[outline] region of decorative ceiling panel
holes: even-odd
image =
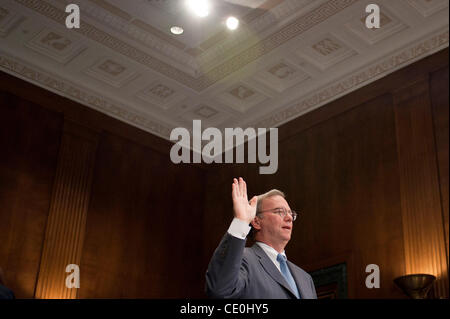
[[[408,0],[409,4],[422,14],[423,17],[428,17],[436,13],[447,9],[449,4],[448,0]]]
[[[23,16],[9,6],[2,5],[2,7],[0,7],[0,37],[5,37],[16,27],[21,23],[24,18]]]
[[[138,76],[138,73],[134,70],[127,66],[122,62],[117,61],[113,58],[107,57],[101,57],[96,63],[84,71],[87,75],[100,81],[102,81],[117,88],[124,86]]]
[[[62,64],[69,62],[71,60],[86,48],[77,37],[68,35],[62,32],[45,28],[29,41],[24,45]]]
[[[380,17],[380,29],[368,29],[365,24],[365,17],[362,13],[359,18],[357,17],[352,21],[345,25],[353,32],[358,35],[361,40],[366,42],[372,45],[389,37],[407,28],[408,26],[386,8],[381,8]]]
[[[330,33],[320,36],[309,43],[305,43],[297,52],[300,55],[308,59],[318,67],[324,70],[336,64],[357,54],[358,53],[354,50],[347,44]]]
[[[448,46],[448,0],[379,0],[381,24],[380,29],[368,29],[365,24],[367,5],[374,1],[367,0],[212,0],[211,15],[202,20],[187,12],[181,0],[138,0],[132,1],[110,0],[3,0],[0,4],[0,69],[4,71],[164,138],[169,139],[171,129],[178,126],[191,127],[193,119],[201,119],[206,125],[218,127],[276,127],[401,68]],[[69,2],[79,4],[81,11],[80,29],[68,29],[65,25],[67,14],[64,9]],[[234,13],[240,20],[240,27],[233,32],[226,29],[223,18]],[[184,27],[184,34],[177,36],[171,34],[169,28],[172,24]]]
[[[252,79],[265,85],[269,88],[275,90],[280,93],[293,86],[297,84],[301,84],[310,78],[309,74],[293,63],[289,62],[286,58],[282,60],[278,60],[274,63],[268,63],[266,67],[261,71],[256,74]]]
[[[157,80],[152,83],[136,94],[137,97],[153,105],[155,105],[166,110],[180,101],[186,97],[176,88],[170,84],[166,81],[162,80]]]

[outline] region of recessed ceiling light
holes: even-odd
[[[200,17],[205,17],[209,14],[210,6],[209,1],[207,0],[187,0],[186,3],[190,10]]]
[[[237,28],[239,25],[239,20],[237,18],[233,17],[228,17],[226,21],[226,26],[227,24],[228,29],[233,30],[237,29]]]
[[[183,33],[184,31],[182,27],[176,26],[172,26],[170,29],[171,33],[176,34],[174,35],[179,35]]]

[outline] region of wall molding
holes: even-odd
[[[326,86],[283,110],[247,124],[247,127],[277,127],[339,98],[411,64],[430,55],[448,47],[449,37],[449,31],[446,29],[432,35],[421,42],[399,52],[392,54],[388,57],[352,74],[338,82]],[[169,140],[172,127],[154,119],[150,115],[135,111],[126,106],[110,100],[98,93],[93,93],[86,88],[81,87],[43,70],[38,69],[14,57],[8,55],[0,50],[0,69],[7,73],[37,85],[43,88],[82,104],[160,137]]]
[[[397,136],[397,144],[399,168],[400,194],[404,243],[405,265],[405,275],[410,274],[422,273],[431,274],[437,277],[434,287],[434,295],[438,298],[448,298],[448,271],[444,229],[440,197],[440,187],[438,177],[431,102],[429,90],[429,77],[399,90],[394,93],[394,106]]]
[[[67,265],[72,264],[80,265],[86,224],[88,206],[91,190],[91,186],[97,143],[97,134],[86,132],[86,128],[81,127],[66,120],[64,124],[64,131],[61,142],[56,173],[47,224],[44,244],[35,293],[35,299],[72,299],[77,298],[77,288],[66,288],[66,279],[69,274],[65,272]]]

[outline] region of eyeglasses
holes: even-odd
[[[276,209],[272,209],[258,212],[256,215],[258,215],[265,212],[271,212],[279,215],[283,218],[285,218],[287,216],[288,212],[292,218],[292,219],[294,222],[297,218],[298,214],[296,211],[288,210],[284,208],[274,208]]]

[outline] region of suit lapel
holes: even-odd
[[[295,268],[296,266],[288,260],[287,263],[291,273],[296,283],[300,296],[302,299],[310,297],[306,295],[306,292],[308,292],[308,283],[303,280],[303,279],[299,272],[295,271]]]
[[[281,273],[278,269],[263,250],[263,249],[256,244],[251,247],[255,253],[259,258],[259,261],[266,272],[278,283],[285,288],[295,297],[295,295],[292,291],[289,285],[286,281]]]

